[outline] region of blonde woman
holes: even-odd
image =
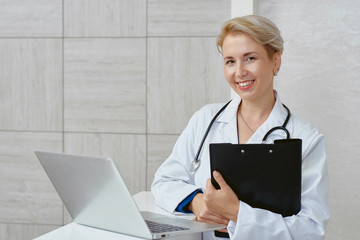
[[[161,165],[156,173],[152,186],[152,192],[158,205],[170,212],[194,212],[198,221],[204,222],[226,224],[228,228],[221,230],[228,233],[231,239],[299,239],[323,239],[329,215],[327,205],[328,183],[327,177],[325,143],[323,135],[305,121],[292,114],[286,127],[292,138],[302,139],[302,178],[301,209],[298,214],[286,217],[268,210],[254,208],[238,199],[234,192],[226,183],[219,172],[211,173],[209,163],[209,143],[227,143],[240,144],[260,143],[265,133],[275,126],[282,125],[287,116],[287,110],[283,107],[279,95],[273,88],[274,77],[279,72],[281,65],[281,57],[283,50],[283,40],[277,27],[269,20],[260,16],[252,15],[233,19],[225,23],[218,38],[217,45],[222,54],[224,61],[224,73],[228,83],[238,96],[233,99],[220,114],[215,121],[204,143],[201,158],[201,164],[195,172],[190,171],[190,167],[208,125],[212,118],[224,104],[213,104],[205,106],[194,114],[178,139],[171,154],[165,162]],[[268,143],[287,136],[281,131],[276,131],[267,138]],[[214,232],[203,233],[203,239],[222,239],[222,234],[215,236]],[[213,187],[209,179],[212,173],[222,189],[217,190]]]

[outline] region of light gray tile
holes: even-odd
[[[17,240],[32,239],[54,230],[61,226],[59,225],[46,225],[24,224],[10,224],[0,223],[0,239],[7,240],[5,239]]]
[[[146,148],[146,139],[145,135],[110,134],[91,134],[67,133],[65,136],[65,151],[66,153],[96,156],[110,157],[115,163],[122,177],[126,183],[131,193],[134,194],[145,189],[146,173],[146,158],[145,154]]]
[[[146,89],[145,85],[146,71],[146,43],[145,39],[137,38],[127,38],[125,39],[67,39],[65,42],[65,57],[64,94],[65,98],[64,102],[65,108],[64,112],[65,126],[65,131],[100,132],[145,133],[145,93]]]
[[[0,39],[0,97],[1,101],[0,108],[1,115],[0,126],[0,130],[28,130],[51,131],[62,131],[62,40],[58,39]]]
[[[1,6],[0,11],[0,37],[62,37],[62,0],[33,0],[29,1],[25,0],[1,0],[0,3]]]
[[[148,0],[148,36],[216,36],[220,33],[220,29],[224,22],[230,18],[231,14],[231,1],[227,0],[197,0],[195,1],[191,0]]]
[[[179,135],[148,135],[148,153],[147,176],[147,190],[151,190],[151,186],[155,173],[160,165],[168,158],[171,153],[175,143]]]
[[[183,130],[192,114],[201,107],[207,103],[220,102],[224,102],[228,100],[230,95],[230,89],[223,75],[223,62],[221,54],[217,50],[215,44],[216,39],[213,37],[198,37],[196,38],[150,38],[148,45],[148,82],[147,86],[148,118],[148,132],[160,134],[164,133],[173,134],[178,134]]]
[[[93,37],[110,36],[114,37],[121,36],[146,36],[146,0],[78,0],[74,1],[70,0],[64,0],[64,26],[65,36],[72,37]]]
[[[34,151],[39,150],[53,151],[62,152],[62,133],[37,133],[15,132],[0,132],[0,205],[0,222],[7,223],[24,223],[43,224],[62,225],[62,206],[61,201],[42,167],[36,157]]]

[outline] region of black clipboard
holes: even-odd
[[[301,208],[301,185],[302,139],[285,139],[283,140],[275,140],[273,144],[241,144],[219,143],[210,144],[210,161],[211,173],[215,170],[219,171],[222,175],[224,179],[236,194],[240,200],[248,204],[252,207],[266,209],[276,213],[282,214],[283,217],[297,214]],[[215,188],[220,189],[218,185],[211,174],[211,179]]]

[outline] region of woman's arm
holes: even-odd
[[[198,138],[196,135],[196,129],[200,128],[199,118],[203,115],[202,111],[197,111],[191,118],[188,124],[177,140],[171,154],[159,168],[156,173],[151,188],[151,190],[154,196],[156,204],[161,207],[170,212],[174,212],[178,205],[188,196],[200,187],[195,186],[194,178],[194,174],[190,173],[189,168],[191,162],[195,157],[196,146],[198,146]]]

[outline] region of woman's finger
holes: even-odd
[[[202,222],[204,222],[216,224],[222,224],[227,225],[229,221],[229,220],[219,215],[208,212],[196,217],[198,218],[197,219]]]
[[[228,232],[227,228],[222,228],[224,229],[220,229],[216,230],[216,231],[228,233]]]
[[[222,176],[219,172],[215,170],[213,173],[213,175],[217,183],[219,184],[221,190],[222,189],[230,187],[228,185]]]

